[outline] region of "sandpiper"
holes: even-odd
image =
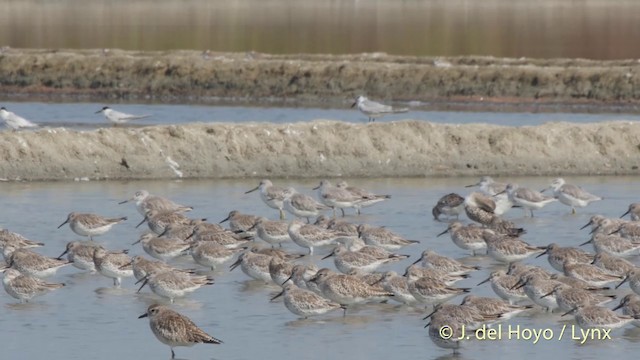
[[[379,195],[358,187],[350,186],[346,181],[342,180],[335,184],[337,188],[345,189],[346,190],[354,195],[364,198],[365,199],[353,205],[356,211],[359,216],[362,208],[368,207],[383,201],[391,198],[391,195]]]
[[[592,202],[602,200],[602,198],[598,196],[589,193],[575,185],[566,183],[563,178],[556,178],[551,183],[549,187],[553,192],[554,197],[558,199],[563,204],[571,207],[573,215],[576,213],[575,207],[585,207]]]
[[[260,196],[263,202],[268,206],[279,211],[280,219],[283,220],[285,219],[284,206],[284,190],[286,189],[276,186],[274,186],[270,180],[263,179],[256,188],[246,191],[245,194],[258,190],[260,191]]]
[[[448,218],[454,216],[458,219],[459,215],[464,209],[464,198],[456,193],[450,193],[440,198],[432,210],[432,214],[435,220],[439,220],[440,215],[444,214]]]
[[[91,272],[96,272],[95,265],[93,261],[93,255],[95,248],[100,247],[100,244],[90,241],[72,241],[67,243],[65,250],[57,259],[61,259],[66,254],[68,259],[72,264],[75,267],[82,270],[87,270]]]
[[[271,298],[271,302],[284,294],[284,303],[286,308],[294,314],[306,319],[311,316],[321,315],[333,310],[342,309],[346,310],[345,306],[327,299],[311,291],[297,287],[292,281],[288,281],[283,286],[283,291]]]
[[[131,198],[120,202],[119,204],[124,204],[134,200],[137,211],[143,216],[146,216],[150,210],[155,210],[159,212],[187,212],[193,210],[193,207],[178,204],[166,198],[155,195],[151,195],[147,190],[137,190]]]
[[[164,271],[152,273],[147,275],[144,280],[138,291],[139,292],[144,286],[148,284],[152,291],[159,296],[168,298],[172,304],[175,298],[183,297],[205,285],[211,285],[214,283],[212,279],[206,276],[194,275],[181,271],[177,271],[173,269]]]
[[[68,223],[73,232],[81,236],[87,236],[92,241],[94,236],[102,235],[109,231],[112,227],[114,225],[127,220],[127,217],[113,218],[106,218],[95,214],[71,212],[63,223],[58,226],[58,229]]]
[[[171,348],[172,359],[175,359],[174,347],[183,346],[190,346],[199,343],[222,344],[222,341],[209,335],[199,328],[187,317],[176,312],[165,306],[154,304],[148,308],[146,312],[137,318],[149,317],[150,321],[150,327],[157,339]]]
[[[378,246],[390,251],[395,251],[405,246],[418,243],[420,242],[416,240],[408,240],[383,227],[376,227],[365,224],[358,225],[358,237],[364,240],[367,245]]]
[[[325,205],[319,203],[311,197],[307,195],[299,193],[292,187],[285,189],[284,194],[284,209],[293,215],[300,218],[306,218],[308,224],[310,222],[309,218],[319,216],[321,211],[331,209]]]
[[[122,277],[133,277],[133,271],[131,265],[131,258],[123,252],[109,252],[102,247],[94,248],[94,254],[93,256],[96,270],[102,275],[109,278],[113,278],[114,286],[120,287]]]
[[[486,253],[487,245],[482,235],[484,228],[472,224],[465,227],[460,221],[455,221],[450,223],[447,229],[437,235],[438,237],[443,235],[449,233],[454,244],[463,249],[471,251],[473,255],[480,253]]]
[[[34,297],[42,295],[48,292],[65,286],[65,283],[48,283],[38,278],[23,274],[17,270],[9,268],[4,270],[3,285],[6,292],[11,296],[17,299],[22,303],[27,302]]]

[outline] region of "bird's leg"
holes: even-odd
[[[576,211],[574,207],[572,207],[572,212],[571,212],[574,216],[576,213]]]
[[[279,209],[280,216],[280,220],[285,220],[285,215],[283,210],[281,209]]]
[[[175,359],[175,354],[173,348],[171,348],[171,355],[172,353],[171,359]]]
[[[342,217],[345,217],[345,212],[343,208],[340,208],[342,215]]]

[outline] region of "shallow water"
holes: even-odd
[[[2,0],[0,16],[0,46],[39,48],[117,48],[137,50],[194,49],[218,51],[253,51],[273,53],[342,53],[385,52],[393,54],[444,56],[449,55],[485,55],[517,57],[621,59],[640,57],[640,50],[636,45],[638,36],[637,15],[640,5],[637,1],[569,0],[512,1],[508,0],[451,0],[409,1],[349,0],[328,1],[300,0],[293,2],[285,0],[180,0],[160,1],[138,0],[130,1],[110,0],[104,1],[62,0],[52,1],[32,0],[22,1]]]
[[[198,345],[192,348],[177,348],[177,357],[189,359],[248,359],[252,358],[311,359],[343,358],[364,359],[419,359],[448,358],[449,351],[435,347],[426,334],[423,311],[386,304],[370,305],[351,310],[344,319],[339,312],[304,321],[289,313],[281,302],[268,302],[277,289],[252,282],[238,269],[230,273],[225,266],[215,273],[216,284],[199,290],[176,303],[173,308],[187,315],[208,332],[224,341],[224,345]],[[0,290],[0,306],[4,308],[0,326],[4,357],[9,358],[50,359],[117,359],[124,358],[169,359],[169,349],[154,338],[145,319],[137,319],[149,304],[161,300],[146,289],[136,295],[132,279],[124,279],[122,290],[113,290],[109,279],[67,267],[48,280],[65,282],[68,286],[39,298],[29,304],[21,305]],[[5,207],[0,225],[47,244],[40,252],[52,256],[59,256],[67,241],[78,239],[67,226],[56,230],[70,211],[95,212],[109,216],[130,216],[128,220],[97,240],[110,249],[130,248],[133,255],[144,253],[139,246],[131,246],[140,231],[133,228],[141,217],[131,204],[116,205],[141,187],[196,208],[190,215],[220,221],[232,209],[276,218],[278,213],[263,204],[256,193],[244,195],[244,191],[256,186],[257,180],[202,180],[193,181],[1,183],[0,192]],[[465,185],[476,182],[477,178],[401,179],[347,179],[351,183],[374,191],[394,195],[390,201],[367,209],[362,217],[348,216],[346,220],[383,225],[411,239],[421,240],[421,244],[403,249],[412,258],[383,268],[401,271],[426,248],[482,266],[482,270],[456,285],[473,288],[472,294],[494,297],[488,285],[474,286],[499,266],[486,257],[470,258],[447,237],[435,237],[447,224],[432,221],[430,209],[440,196],[450,192],[466,193]],[[545,245],[551,242],[574,246],[587,239],[587,230],[578,230],[595,213],[618,217],[640,193],[640,179],[636,177],[578,177],[566,179],[606,199],[574,214],[557,202],[537,212],[534,219],[523,219],[521,210],[515,208],[506,216],[529,231],[524,239],[535,245]],[[471,342],[463,349],[461,358],[483,358],[510,359],[550,356],[576,359],[627,358],[640,350],[639,331],[630,326],[613,332],[613,340],[579,345],[569,339],[540,342],[534,345],[531,341]],[[563,324],[557,314],[536,314],[515,318],[504,324],[532,328],[549,328],[558,334]],[[293,186],[309,194],[316,181],[278,180],[277,184]],[[520,184],[539,189],[547,185],[549,178],[512,178]],[[311,260],[322,266],[334,267],[331,259],[319,260],[329,250],[320,250]],[[545,258],[525,261],[550,268]],[[181,266],[194,266],[186,257],[176,263]],[[292,243],[286,249],[302,251]],[[619,293],[631,291],[625,284]]]
[[[128,125],[137,126],[184,124],[193,122],[214,123],[238,123],[267,122],[280,124],[321,119],[336,120],[354,123],[367,123],[367,117],[355,109],[345,108],[270,107],[145,104],[116,104],[111,107],[117,110],[136,115],[151,114],[149,118],[129,122]],[[508,126],[538,125],[550,121],[561,121],[583,123],[617,120],[640,121],[640,114],[634,113],[542,112],[500,112],[499,110],[482,112],[460,111],[434,111],[420,107],[413,107],[409,113],[388,115],[376,121],[381,122],[408,119],[428,121],[436,123],[453,123],[457,124],[484,123]],[[14,113],[43,126],[88,129],[109,126],[102,114],[94,114],[105,104],[93,103],[53,103],[31,102],[6,102],[1,104]]]

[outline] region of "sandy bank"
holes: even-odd
[[[466,57],[444,58],[393,56],[382,54],[336,55],[273,55],[254,53],[212,53],[205,56],[198,51],[141,52],[113,50],[50,50],[6,49],[0,52],[0,95],[7,96],[18,94],[56,98],[109,99],[170,99],[180,101],[210,101],[217,98],[232,99],[268,99],[305,102],[343,102],[363,93],[378,99],[433,101],[490,101],[495,98],[504,101],[527,101],[573,103],[578,102],[637,102],[640,98],[640,63],[636,60],[614,61],[594,61],[578,59],[506,59],[487,57]]]
[[[73,131],[60,128],[44,129],[34,132],[0,132],[0,174],[6,179],[43,180],[60,180],[87,177],[91,179],[129,179],[191,177],[225,178],[248,177],[372,177],[477,175],[640,174],[640,125],[628,122],[611,122],[592,124],[549,123],[532,127],[505,127],[482,124],[472,125],[448,125],[414,121],[365,124],[354,124],[319,120],[314,122],[282,125],[268,124],[200,124],[138,128],[113,128],[90,131]]]

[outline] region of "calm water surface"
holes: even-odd
[[[238,269],[231,273],[224,267],[215,272],[216,284],[199,290],[188,297],[177,301],[173,308],[191,317],[199,326],[226,342],[221,346],[204,345],[177,349],[177,357],[189,359],[317,359],[338,358],[361,359],[425,359],[448,358],[449,351],[437,348],[427,337],[423,311],[387,304],[371,305],[351,310],[345,319],[338,312],[310,320],[298,320],[279,302],[268,302],[277,289],[252,282]],[[149,329],[147,320],[136,319],[151,302],[161,301],[147,289],[136,295],[133,279],[125,279],[121,290],[111,289],[112,280],[96,275],[85,274],[69,266],[48,280],[65,282],[68,286],[22,306],[0,290],[0,305],[3,309],[0,326],[4,358],[53,359],[168,359],[169,349],[156,340]],[[96,212],[108,216],[129,216],[129,220],[97,239],[110,249],[130,248],[133,255],[144,253],[139,246],[131,246],[141,232],[133,227],[141,219],[132,204],[116,205],[141,187],[196,208],[190,215],[220,221],[233,209],[275,218],[278,213],[266,207],[255,193],[244,195],[245,191],[255,186],[258,180],[203,180],[199,181],[1,183],[0,190],[4,206],[0,225],[46,243],[39,251],[50,256],[59,256],[68,241],[79,239],[68,227],[55,230],[70,211]],[[470,258],[447,237],[434,237],[447,225],[431,220],[430,209],[441,195],[453,191],[465,194],[465,185],[477,182],[476,178],[447,179],[348,179],[350,183],[393,196],[392,200],[366,210],[362,217],[349,216],[346,220],[382,225],[411,239],[418,239],[422,243],[401,251],[411,255],[411,259],[383,268],[401,271],[426,248],[481,266],[482,270],[458,285],[471,288],[476,295],[494,296],[488,285],[474,286],[499,266],[487,257]],[[521,210],[515,208],[506,216],[528,230],[525,239],[536,246],[554,242],[568,246],[587,240],[587,232],[578,230],[595,213],[616,217],[625,211],[629,203],[638,200],[640,177],[578,177],[567,179],[606,199],[571,216],[568,207],[555,203],[538,212],[534,219],[523,219]],[[561,341],[542,341],[534,345],[529,341],[469,342],[460,359],[488,358],[507,359],[552,356],[556,358],[576,359],[629,358],[640,351],[640,331],[631,326],[613,332],[613,340],[579,345],[567,338]],[[558,334],[562,326],[558,315],[536,314],[510,319],[509,324],[530,328],[549,328]],[[317,181],[281,180],[275,182],[309,193]],[[535,188],[545,188],[550,178],[514,178],[518,183]],[[334,267],[331,260],[320,260],[326,249],[309,259],[320,266]],[[545,258],[526,261],[550,268]],[[175,262],[178,266],[193,266],[187,257]],[[286,249],[302,251],[292,243]],[[620,293],[630,292],[628,286],[622,286]]]
[[[551,58],[559,57],[605,59],[639,58],[640,49],[637,45],[640,29],[637,25],[640,2],[629,0],[541,0],[535,1],[513,0],[420,0],[398,1],[372,0],[340,0],[328,1],[306,0],[163,0],[159,1],[141,0],[124,1],[118,0],[55,0],[2,0],[0,16],[0,46],[39,48],[117,48],[137,50],[196,49],[219,51],[253,51],[273,53],[342,53],[385,52],[393,54],[442,56],[447,55],[482,55]]]
[[[367,117],[354,109],[344,108],[340,109],[312,108],[231,106],[175,105],[153,104],[116,104],[111,106],[117,110],[137,115],[152,114],[150,118],[130,122],[129,125],[137,126],[184,124],[193,122],[214,123],[246,123],[255,122],[286,123],[301,122],[322,119],[335,120],[356,123],[367,123]],[[578,112],[574,113],[564,112],[482,112],[460,111],[434,111],[420,107],[413,107],[409,113],[389,115],[377,120],[379,122],[410,119],[442,123],[466,124],[471,123],[485,123],[508,126],[538,125],[550,121],[560,121],[585,123],[614,120],[640,121],[640,113],[588,113]],[[109,126],[102,114],[94,114],[105,104],[93,103],[52,103],[30,102],[5,102],[1,105],[23,117],[44,126],[57,127],[61,126],[80,129],[88,129]]]

